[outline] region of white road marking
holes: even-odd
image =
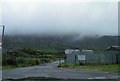
[[[90,79],[95,79],[93,78],[87,78]]]
[[[87,78],[90,79],[106,79],[106,77],[94,77],[92,78]]]

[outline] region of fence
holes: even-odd
[[[117,51],[82,51],[78,53],[74,52],[71,53],[66,55],[66,62],[67,64],[71,63],[78,64],[115,64],[120,62],[119,58],[120,60],[120,53],[119,55]]]

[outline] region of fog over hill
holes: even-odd
[[[83,2],[85,3],[77,2],[71,2],[67,3],[61,2],[62,3],[56,2],[51,2],[25,3],[24,1],[21,3],[17,2],[5,2],[6,3],[2,5],[2,17],[3,23],[6,27],[5,28],[4,47],[2,48],[7,49],[15,49],[27,47],[40,49],[47,50],[62,50],[68,48],[90,49],[95,49],[97,50],[102,49],[106,49],[108,46],[117,45],[117,41],[118,29],[118,15],[117,17],[118,11],[118,3],[102,2]]]
[[[93,37],[87,36],[89,37],[80,38],[79,35],[73,34],[75,35],[71,34],[73,35],[68,34],[70,35],[59,35],[61,36],[57,35],[53,35],[55,36],[51,35],[47,36],[47,35],[42,36],[26,35],[27,36],[23,35],[9,36],[5,36],[5,41],[3,46],[5,46],[2,48],[6,49],[10,49],[12,50],[22,48],[36,48],[38,49],[50,51],[61,50],[72,48],[87,49],[102,50],[104,50],[111,46],[115,46],[118,45],[118,36],[104,36],[100,37],[102,36]]]

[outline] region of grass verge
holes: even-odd
[[[66,66],[63,64],[61,64],[57,67],[61,67],[73,69],[78,69],[91,70],[99,71],[108,72],[114,72],[117,73],[115,72],[120,72],[119,69],[118,64],[114,64],[102,65],[75,65],[71,64]]]
[[[2,66],[0,66],[0,70],[2,70]]]
[[[5,65],[4,67],[3,65],[1,69],[9,69],[16,68],[16,66],[9,65]]]

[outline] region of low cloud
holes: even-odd
[[[118,34],[117,30],[118,31],[117,11],[117,3],[101,2],[97,3],[93,2],[89,3],[75,3],[47,3],[41,2],[43,3],[9,3],[3,4],[3,12],[2,16],[3,22],[6,26],[6,34],[62,34],[77,33],[83,35],[91,35],[95,34],[102,35],[116,35]]]

